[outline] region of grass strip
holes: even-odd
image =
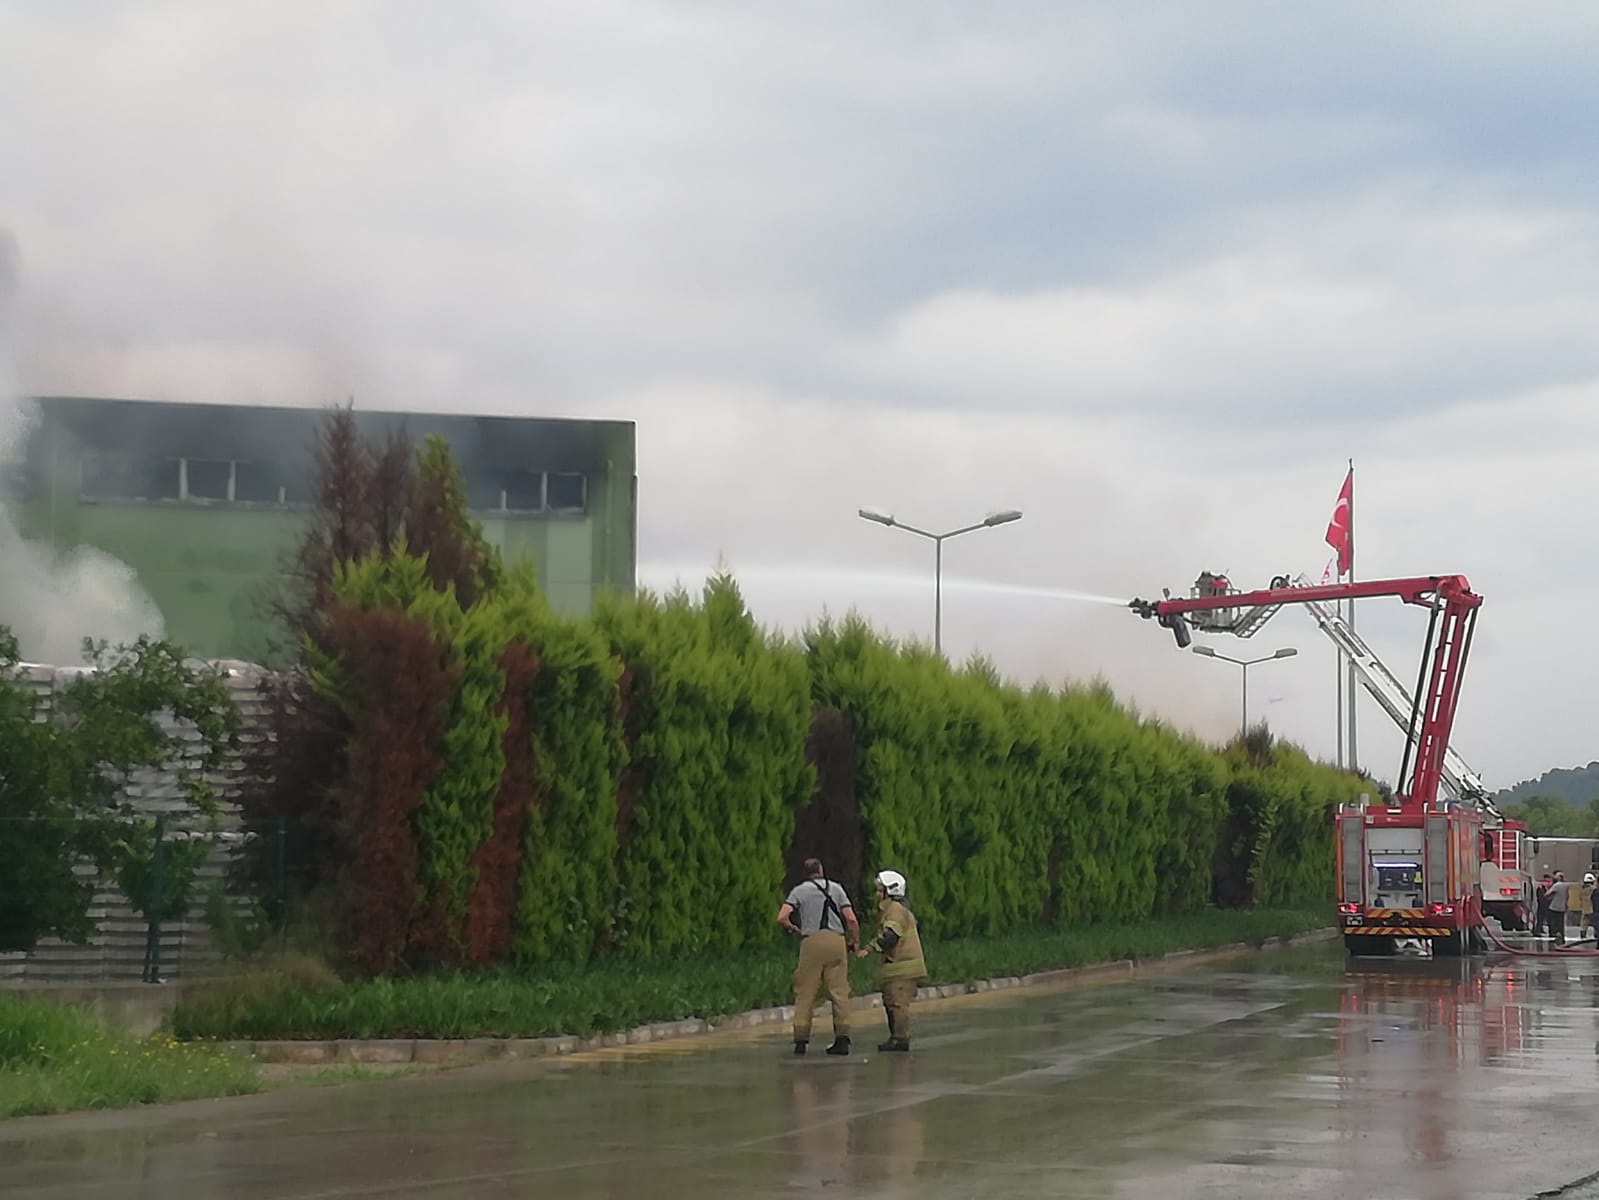
[[[343,983],[329,975],[267,961],[191,991],[171,1016],[172,1033],[183,1039],[323,1039],[527,1037],[608,1032],[657,1021],[712,1017],[791,1002],[795,946],[782,944],[727,953],[675,957],[667,961],[618,958],[591,964],[475,974],[438,974]],[[1186,916],[1073,929],[1037,929],[998,936],[929,941],[927,951],[933,983],[954,983],[1161,954],[1292,935],[1326,925],[1325,913],[1293,911],[1210,911]],[[854,959],[851,965],[852,988],[859,994],[874,990],[872,962]]]
[[[208,1046],[181,1043],[165,1033],[142,1039],[111,1032],[87,1009],[0,991],[0,1118],[132,1105],[246,1093],[259,1087],[253,1064]]]

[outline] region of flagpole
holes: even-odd
[[[1359,769],[1355,733],[1355,711],[1357,686],[1355,657],[1344,652],[1340,645],[1335,660],[1337,739],[1337,765],[1354,771]],[[1354,581],[1352,518],[1353,504],[1353,460],[1349,459],[1348,473],[1340,489],[1324,539],[1336,552],[1336,557],[1321,577],[1326,581],[1334,564],[1338,568],[1336,576],[1340,583]],[[1335,615],[1342,616],[1347,612],[1346,628],[1352,632],[1354,625],[1354,603],[1352,598],[1334,602]],[[1346,690],[1345,669],[1347,663],[1347,710],[1349,734],[1347,746],[1345,740]]]
[[[1341,646],[1335,643],[1335,675],[1336,691],[1335,714],[1337,731],[1336,740],[1336,764],[1341,770],[1344,766],[1345,751],[1344,728],[1344,688],[1345,656]],[[1333,572],[1338,583],[1342,583],[1344,575],[1341,559],[1335,550],[1335,557],[1329,566],[1337,569]],[[1342,602],[1335,604],[1335,613],[1341,615]]]
[[[1357,748],[1356,711],[1357,682],[1355,664],[1351,658],[1348,667],[1347,697],[1348,711],[1348,763],[1351,770],[1360,769]],[[1355,498],[1353,458],[1349,462],[1349,500],[1348,511],[1349,583],[1355,582]],[[1352,634],[1355,630],[1355,601],[1351,598],[1348,602],[1349,613],[1347,623]]]
[[[1336,660],[1335,665],[1336,695],[1335,711],[1337,724],[1336,755],[1336,765],[1341,769],[1344,765],[1344,687],[1345,657],[1341,647],[1335,647]],[[1340,570],[1337,574],[1339,582],[1343,581],[1343,574]]]

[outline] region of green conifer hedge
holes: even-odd
[[[821,855],[869,917],[871,874],[888,865],[905,872],[929,936],[992,936],[1048,924],[1085,925],[1235,906],[1316,907],[1331,897],[1331,808],[1362,790],[1363,781],[1274,742],[1262,729],[1221,750],[1122,708],[1104,684],[1017,687],[980,659],[954,668],[924,645],[895,643],[856,618],[818,623],[802,638],[782,638],[756,625],[730,575],[713,578],[697,600],[684,593],[605,598],[590,619],[555,615],[526,571],[504,569],[465,515],[462,489],[441,443],[422,451],[406,534],[331,559],[325,619],[307,620],[303,692],[333,715],[278,726],[274,761],[297,763],[284,788],[247,792],[245,817],[263,829],[282,812],[314,811],[349,865],[319,862],[314,886],[335,892],[352,965],[368,973],[432,965],[585,962],[603,954],[663,956],[768,945],[779,935],[771,916],[803,857]],[[298,758],[284,741],[306,740]]]

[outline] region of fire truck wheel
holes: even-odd
[[[1348,955],[1364,957],[1382,957],[1391,956],[1396,953],[1395,939],[1387,936],[1352,934],[1345,936],[1345,948]]]
[[[1434,958],[1451,957],[1458,957],[1465,953],[1465,939],[1463,935],[1464,931],[1456,930],[1445,936],[1430,938]]]

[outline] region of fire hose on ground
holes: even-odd
[[[1546,949],[1533,949],[1515,946],[1506,942],[1496,933],[1488,922],[1484,921],[1480,926],[1490,940],[1496,944],[1501,951],[1512,956],[1550,958],[1599,956],[1599,946],[1584,943],[1592,943],[1595,939],[1581,939],[1569,945],[1552,946]]]

